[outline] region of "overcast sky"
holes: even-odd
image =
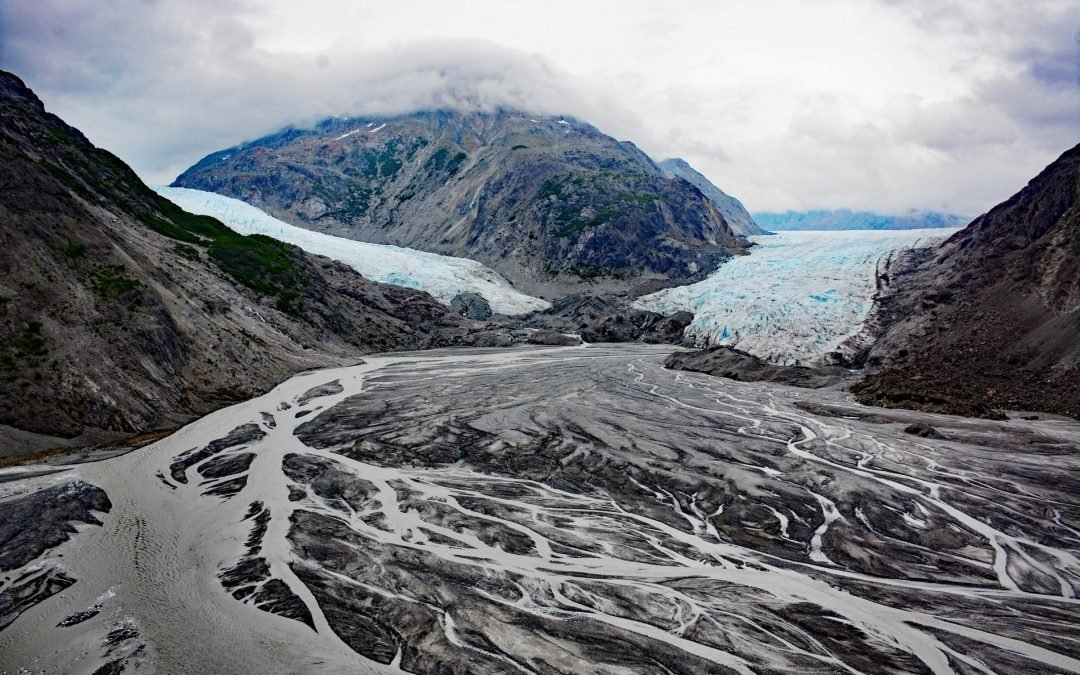
[[[975,215],[1010,196],[1063,151],[1080,141],[1080,86],[1078,50],[1080,4],[1073,0],[553,0],[433,1],[159,0],[3,0],[0,4],[0,68],[15,72],[58,114],[131,164],[150,183],[166,183],[205,154],[292,124],[303,124],[334,114],[390,114],[431,107],[512,106],[540,113],[574,115],[621,139],[633,141],[656,159],[681,156],[754,211],[842,207],[890,212],[919,208]]]

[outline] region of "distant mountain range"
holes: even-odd
[[[885,215],[871,212],[842,209],[833,210],[789,211],[781,213],[757,212],[752,215],[758,226],[770,231],[802,230],[807,231],[858,230],[890,230],[964,227],[970,220],[958,215],[913,210],[901,215]]]
[[[502,110],[494,113],[424,112],[387,118],[330,118],[308,129],[293,128],[209,155],[178,177],[173,186],[204,190],[244,200],[285,221],[322,232],[374,243],[386,243],[476,260],[496,270],[525,292],[552,297],[588,290],[626,290],[644,282],[671,286],[701,279],[729,257],[747,250],[717,206],[693,184],[670,176],[630,142],[619,142],[581,121]]]

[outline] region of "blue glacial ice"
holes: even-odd
[[[838,350],[842,343],[859,332],[874,302],[877,266],[891,251],[935,245],[957,230],[950,229],[894,231],[789,232],[749,238],[756,244],[748,256],[738,257],[722,265],[713,275],[695,284],[668,289],[639,298],[637,307],[667,314],[684,309],[696,315],[684,334],[698,346],[725,345],[741,349],[773,363],[812,365],[820,364],[825,354]]]
[[[468,259],[439,255],[395,246],[366,243],[307,230],[282,221],[243,201],[204,191],[181,188],[155,187],[158,193],[189,212],[213,216],[240,234],[262,234],[297,246],[308,252],[329,257],[352,267],[365,277],[374,281],[426,291],[441,302],[448,303],[461,292],[477,292],[486,299],[496,313],[516,315],[549,308],[551,303],[515,290],[506,279],[486,266]]]

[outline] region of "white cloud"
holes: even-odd
[[[1018,2],[939,0],[851,0],[734,2],[621,0],[445,3],[431,1],[294,3],[205,0],[171,3],[130,0],[79,4],[52,0],[7,0],[0,11],[0,65],[24,77],[52,110],[122,157],[151,182],[165,182],[207,153],[282,127],[334,114],[384,114],[431,107],[512,106],[547,113],[576,115],[658,157],[681,155],[754,210],[846,207],[890,211],[929,207],[973,215],[1008,196],[1063,150],[1080,140],[1080,87],[1077,82],[1076,8],[1070,0],[1044,0],[1037,9]]]

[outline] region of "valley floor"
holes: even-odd
[[[1080,422],[1062,420],[991,421],[862,407],[841,392],[739,382],[661,368],[670,347],[596,345],[587,347],[441,351],[373,357],[354,367],[304,373],[256,399],[214,413],[147,447],[124,456],[41,475],[24,468],[0,473],[0,510],[27,523],[20,536],[1,540],[0,592],[1,672],[658,672],[1017,673],[1080,672]],[[43,544],[44,523],[96,519],[103,524],[79,524],[72,539],[29,561],[15,549]]]

